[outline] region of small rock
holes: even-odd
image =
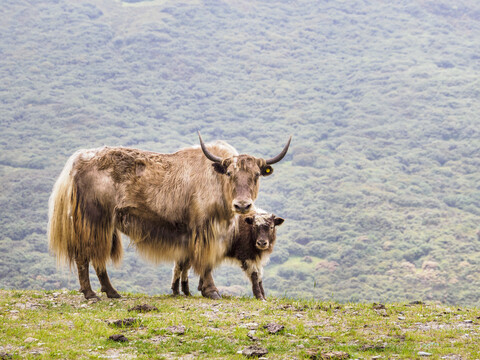
[[[372,308],[376,310],[379,310],[386,309],[386,306],[384,304],[380,304],[374,303],[373,304]]]
[[[38,341],[38,339],[31,337],[29,337],[25,339],[24,342],[27,343],[31,343],[37,341]]]
[[[4,360],[11,359],[14,357],[10,354],[5,352],[0,351],[0,360]]]
[[[146,304],[141,304],[143,305],[137,305],[127,310],[130,311],[148,312],[153,311],[158,311],[158,309],[157,307]]]
[[[432,356],[432,353],[425,352],[421,351],[420,351],[416,354],[419,356],[423,356],[427,357],[428,356]]]
[[[166,328],[166,330],[174,334],[182,335],[184,334],[186,329],[185,326],[181,325],[179,326],[171,326]]]
[[[255,330],[251,330],[247,333],[247,337],[248,336],[250,340],[254,341],[258,341],[259,340],[255,335],[255,333],[256,335]]]
[[[119,342],[126,342],[129,340],[122,334],[114,334],[116,335],[112,335],[108,338],[111,340]]]
[[[277,324],[273,323],[271,323],[264,326],[264,327],[269,333],[274,334],[279,332],[283,330],[284,329],[284,325]]]
[[[316,337],[321,341],[326,342],[332,342],[335,340],[331,337],[321,336]]]
[[[407,318],[403,316],[398,316],[398,320],[404,320]]]
[[[240,351],[241,354],[248,357],[258,357],[266,355],[268,352],[268,350],[264,348],[263,348],[253,345],[254,346],[250,346]]]
[[[257,323],[247,323],[247,324],[240,326],[243,327],[244,327],[250,330],[254,330],[258,329],[259,324]]]
[[[464,320],[464,323],[470,324],[473,323],[473,320]]]

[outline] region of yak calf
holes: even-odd
[[[255,297],[260,300],[266,300],[262,282],[263,267],[267,262],[272,251],[276,240],[276,227],[283,223],[284,219],[258,209],[253,215],[237,215],[234,219],[229,232],[227,236],[224,257],[223,259],[239,264],[250,280],[252,285],[252,290]],[[190,267],[190,261],[188,259],[175,263],[173,272],[172,285],[173,294],[178,296],[180,282],[182,291],[186,296],[190,295],[188,280],[188,271]],[[203,280],[200,276],[199,289],[203,288]]]

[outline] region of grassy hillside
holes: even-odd
[[[104,358],[129,359],[218,359],[222,358],[243,359],[250,347],[255,347],[258,355],[270,359],[332,359],[385,358],[408,359],[418,358],[439,359],[467,359],[478,358],[479,324],[480,310],[471,308],[452,308],[431,303],[353,304],[272,298],[263,303],[251,298],[229,298],[218,301],[194,298],[124,294],[122,299],[111,301],[107,299],[95,303],[85,301],[79,293],[64,291],[0,291],[0,358],[11,359],[47,358],[52,359],[79,358],[89,359]],[[121,342],[110,339],[115,335],[123,337]]]
[[[2,2],[0,29],[0,273],[0,288],[29,289],[77,289],[76,275],[57,270],[46,241],[47,203],[52,186],[67,158],[77,149],[120,144],[167,153],[197,143],[196,130],[201,130],[205,140],[224,139],[241,151],[268,158],[278,152],[291,133],[294,140],[286,159],[275,166],[275,173],[262,181],[257,205],[287,219],[278,230],[278,242],[264,280],[267,293],[322,300],[355,301],[392,301],[437,300],[448,304],[477,305],[480,292],[480,202],[479,63],[480,5],[476,0],[446,1],[401,0],[393,4],[377,1],[206,1],[22,0]],[[121,268],[111,270],[112,282],[120,291],[169,294],[170,265],[148,266],[129,248]],[[249,295],[248,282],[237,268],[220,268],[214,275],[219,285]]]

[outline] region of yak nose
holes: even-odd
[[[267,246],[267,241],[263,240],[258,240],[257,243],[257,247],[261,248],[262,249],[266,248]]]
[[[245,200],[241,201],[235,201],[234,204],[234,208],[236,212],[241,213],[247,213],[252,207],[252,202],[250,201]]]

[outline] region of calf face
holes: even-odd
[[[284,221],[284,219],[271,214],[258,213],[251,216],[245,217],[245,222],[251,226],[253,235],[251,240],[255,241],[255,246],[257,250],[264,251],[268,250],[272,251],[276,238],[276,226],[281,225]]]

